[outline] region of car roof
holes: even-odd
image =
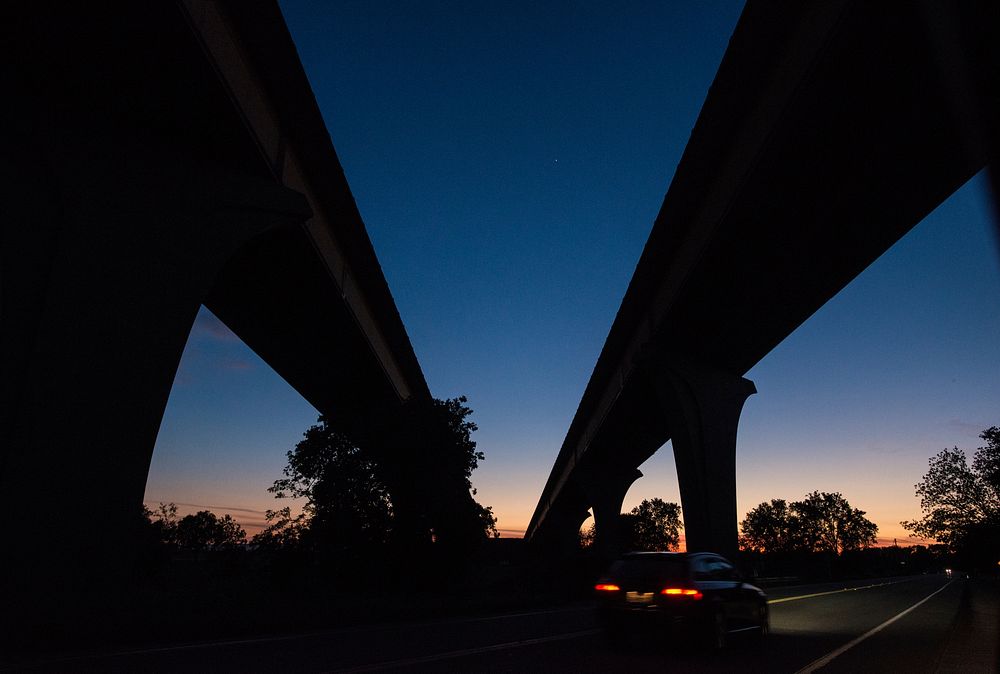
[[[630,552],[622,555],[619,559],[620,562],[629,563],[674,565],[679,564],[687,566],[695,556],[686,553],[670,552]]]
[[[725,558],[716,553],[706,552],[660,552],[636,551],[622,554],[620,559],[624,560],[645,558],[646,559],[687,559],[704,556]]]

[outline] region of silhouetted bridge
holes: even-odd
[[[344,419],[362,418],[375,408],[383,413],[411,398],[430,395],[292,42],[276,2],[183,2],[29,3],[5,14],[3,192],[2,361],[0,419],[0,502],[5,522],[4,576],[21,587],[71,588],[88,574],[114,568],[124,532],[134,529],[145,486],[152,450],[180,358],[198,309],[203,303],[316,408]]]
[[[593,509],[600,545],[614,550],[617,516],[628,488],[639,475],[638,466],[672,438],[688,547],[735,553],[737,541],[735,460],[737,423],[745,399],[756,390],[742,375],[996,155],[1000,84],[1000,11],[996,3],[867,2],[771,3],[751,0],[744,9],[525,536],[538,545],[572,546],[589,507]]]

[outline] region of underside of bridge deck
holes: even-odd
[[[996,3],[899,3],[835,2],[791,7],[751,1],[744,9],[525,536],[564,540],[542,534],[549,527],[569,526],[567,518],[548,520],[549,510],[562,512],[562,491],[579,480],[592,484],[599,471],[613,477],[633,469],[672,437],[689,546],[736,550],[735,463],[728,451],[712,449],[708,426],[723,428],[727,446],[735,447],[736,421],[750,385],[740,377],[997,154],[1000,113],[1000,10]],[[664,375],[659,353],[687,371],[713,372],[720,394],[694,393],[699,415],[670,395],[684,388],[673,374]],[[725,503],[724,526],[713,508]],[[620,478],[610,477],[608,491],[614,491]],[[576,503],[576,489],[566,497]]]

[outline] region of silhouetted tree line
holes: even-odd
[[[434,546],[451,554],[467,554],[490,536],[497,536],[496,521],[491,509],[476,502],[470,476],[484,456],[471,436],[477,427],[468,417],[472,412],[464,397],[447,400],[409,401],[401,414],[382,425],[379,432],[358,437],[347,432],[330,418],[322,416],[288,455],[288,464],[269,490],[278,498],[305,498],[303,513],[293,518],[288,508],[268,512],[268,527],[253,541],[271,547],[306,546],[339,555],[365,554],[388,545],[407,547],[414,551]]]
[[[749,511],[740,525],[741,564],[746,572],[757,576],[780,577],[784,576],[813,578],[876,575],[880,573],[900,573],[897,569],[875,571],[884,564],[873,564],[873,557],[865,553],[877,543],[877,526],[865,517],[866,512],[852,506],[838,491],[833,493],[814,491],[806,495],[802,500],[789,502],[779,498],[764,502]]]
[[[876,545],[878,527],[865,517],[866,512],[853,507],[841,494],[813,491],[802,500],[789,503],[782,499],[775,499],[761,504],[749,511],[740,525],[740,545],[741,549],[763,553],[782,553],[798,551],[839,554]]]
[[[944,449],[929,459],[929,470],[915,486],[916,495],[920,497],[923,517],[900,523],[915,535],[932,541],[927,545],[869,549],[876,541],[877,527],[864,516],[864,512],[851,507],[841,495],[813,492],[803,500],[790,503],[777,499],[759,505],[750,511],[741,524],[740,547],[756,569],[770,574],[827,568],[850,566],[852,572],[861,569],[893,569],[901,573],[940,571],[947,567],[997,574],[1000,563],[1000,427],[992,426],[978,436],[986,443],[977,449],[970,463],[965,452],[956,447]]]
[[[141,567],[154,568],[163,564],[173,552],[195,553],[212,552],[232,552],[243,549],[246,543],[246,531],[228,514],[220,517],[210,511],[204,510],[178,518],[176,503],[161,504],[154,511],[143,505],[140,529],[139,562]]]
[[[979,436],[987,444],[978,448],[970,465],[964,452],[956,447],[943,450],[929,460],[929,470],[915,486],[916,494],[920,497],[923,517],[917,520],[901,522],[904,527],[921,537],[937,540],[956,557],[957,563],[966,570],[978,570],[996,573],[1000,564],[1000,428],[993,426],[983,431]]]
[[[778,553],[763,553],[741,549],[739,560],[742,570],[748,575],[775,582],[823,579],[880,577],[929,573],[939,573],[954,565],[954,559],[942,545],[912,545],[906,546],[893,545],[889,546],[861,548],[840,553],[797,551]]]
[[[498,536],[493,510],[476,502],[470,476],[484,456],[471,436],[478,427],[468,418],[472,412],[463,397],[446,400],[409,401],[400,413],[349,426],[340,420],[320,415],[317,424],[306,430],[301,441],[287,455],[288,463],[268,491],[278,498],[304,499],[302,510],[294,515],[291,506],[266,511],[267,526],[247,542],[245,533],[228,514],[221,518],[206,510],[178,519],[175,505],[163,505],[155,512],[143,508],[148,535],[175,550],[205,550],[236,547],[278,555],[291,555],[340,568],[365,569],[374,573],[393,556],[435,562],[468,558],[487,538]]]

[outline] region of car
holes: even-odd
[[[634,633],[650,628],[659,637],[697,637],[711,647],[719,649],[725,646],[731,635],[743,633],[762,638],[769,633],[769,614],[766,594],[759,588],[744,581],[733,564],[720,555],[707,552],[674,553],[662,552],[639,552],[627,554],[616,560],[595,585],[594,591],[597,596],[599,618],[611,645],[621,645]]]

